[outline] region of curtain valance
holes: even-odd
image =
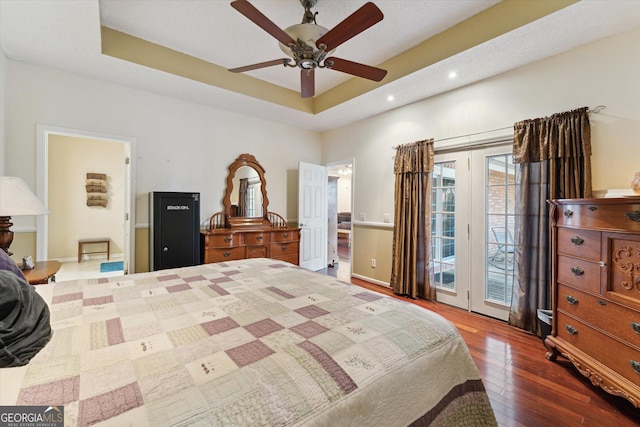
[[[397,146],[394,167],[394,174],[409,173],[417,173],[432,172],[434,163],[434,138],[412,143]]]
[[[514,163],[529,163],[538,162],[555,158],[566,158],[587,157],[591,156],[590,126],[587,106],[572,111],[555,114],[549,117],[526,120],[514,123],[514,139],[513,158]]]

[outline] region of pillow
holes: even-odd
[[[0,368],[26,365],[49,341],[53,333],[50,324],[50,312],[45,301],[26,280],[20,278],[10,272],[0,270],[0,327]]]
[[[4,250],[0,249],[0,270],[10,271],[17,275],[20,278],[26,280],[25,276],[20,268],[9,256]]]

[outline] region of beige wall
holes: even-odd
[[[329,163],[352,157],[356,159],[356,170],[354,178],[354,220],[361,213],[365,213],[368,221],[382,222],[385,213],[393,213],[394,178],[393,173],[393,146],[429,138],[441,139],[512,126],[515,121],[546,116],[584,106],[593,107],[603,104],[607,107],[601,114],[591,114],[592,136],[592,169],[594,190],[613,188],[628,188],[634,171],[640,170],[637,152],[640,132],[640,95],[638,81],[640,66],[640,30],[634,30],[578,48],[495,77],[376,116],[323,134],[323,161]],[[386,249],[386,256],[382,255],[379,248],[357,243],[379,238],[380,230],[372,230],[356,227],[354,231],[354,271],[380,276],[379,271],[391,263],[391,247]],[[490,137],[511,134],[510,129],[497,132],[435,143],[437,148],[454,143],[469,143]],[[378,267],[374,273],[369,266],[371,258],[376,258]],[[388,282],[391,276],[380,279]],[[392,230],[383,231],[392,236]],[[373,237],[362,235],[374,233]]]
[[[122,255],[124,248],[124,205],[125,199],[124,184],[124,144],[58,135],[50,135],[48,149],[48,208],[51,212],[48,218],[48,258],[53,259],[72,260],[77,258],[78,239],[107,237],[111,240],[110,251],[112,255]],[[87,173],[101,173],[107,175],[107,192],[108,202],[106,207],[86,205],[87,197],[85,186]]]
[[[352,238],[353,256],[351,261],[353,274],[361,278],[370,279],[379,283],[388,284],[391,276],[391,262],[393,238],[393,229],[385,226],[378,226],[358,223],[352,227]],[[376,259],[376,267],[372,267],[372,259]]]
[[[140,230],[148,227],[148,194],[152,191],[188,191],[201,193],[201,219],[204,224],[210,215],[221,210],[228,167],[241,153],[253,154],[265,169],[270,210],[282,215],[291,222],[297,221],[297,171],[299,162],[321,163],[320,134],[289,126],[180,100],[13,60],[6,60],[6,88],[2,100],[6,105],[6,174],[20,177],[35,191],[39,172],[36,168],[36,126],[40,124],[132,139],[135,153],[134,161],[136,249],[135,257],[148,252],[148,242],[139,240]],[[31,217],[20,217],[13,222],[17,235],[35,231],[36,220]],[[27,249],[32,254],[36,253],[35,245]]]

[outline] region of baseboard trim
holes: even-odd
[[[376,284],[390,288],[390,284],[376,279],[364,276],[358,274],[352,273],[351,276],[352,277],[372,283]]]

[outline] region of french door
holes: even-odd
[[[502,145],[436,155],[432,183],[432,256],[438,301],[507,321],[513,286],[516,279],[514,265],[516,169],[510,153],[511,145]]]

